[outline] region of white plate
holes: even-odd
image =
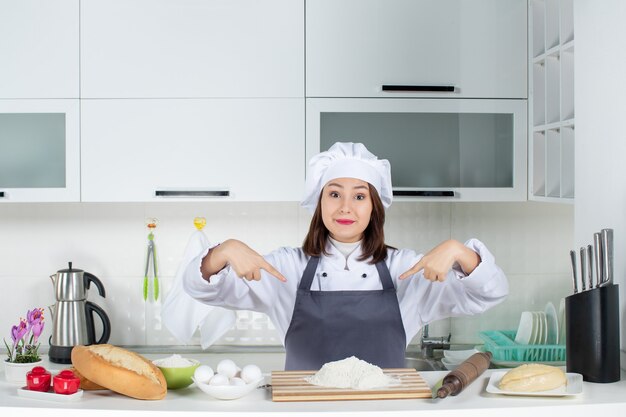
[[[71,402],[79,400],[83,394],[83,390],[79,389],[76,393],[72,394],[58,394],[53,391],[43,392],[30,390],[26,387],[22,387],[17,389],[18,396],[26,398],[44,400],[48,401],[63,402]]]
[[[547,336],[548,329],[546,316],[544,312],[540,311],[535,313],[537,318],[536,324],[539,329],[539,335],[535,344],[542,345],[546,344]]]
[[[581,374],[573,373],[566,373],[567,381],[566,385],[553,390],[533,392],[524,392],[508,391],[499,389],[498,386],[502,378],[508,371],[502,371],[498,372],[494,372],[490,378],[486,390],[488,393],[499,394],[521,396],[569,396],[581,394],[583,389],[583,378]]]
[[[258,381],[248,384],[239,386],[229,385],[210,385],[207,383],[198,382],[192,377],[196,385],[199,389],[215,398],[222,400],[231,400],[240,398],[250,393],[264,383],[266,377],[261,377]]]
[[[465,360],[474,354],[480,351],[476,349],[470,349],[468,350],[443,350],[444,358],[447,358],[449,361],[459,363]]]
[[[533,313],[529,311],[524,311],[521,315],[519,324],[515,339],[515,342],[520,344],[527,345],[531,339],[533,332]]]
[[[559,305],[558,317],[559,327],[559,337],[557,343],[560,344],[565,344],[566,336],[566,329],[565,306],[565,298],[561,298]]]
[[[550,345],[554,345],[558,343],[559,337],[559,325],[558,318],[555,306],[552,302],[548,302],[545,308],[545,313],[547,321],[547,328],[548,330],[547,335],[546,344]]]
[[[441,359],[441,362],[447,370],[453,370],[461,364],[464,360],[457,360],[444,357],[444,358]]]
[[[532,335],[528,343],[529,344],[536,344],[539,342],[540,336],[541,328],[539,324],[539,319],[537,313],[538,312],[531,312],[532,316]]]

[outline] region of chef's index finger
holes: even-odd
[[[422,260],[424,258],[422,258],[411,268],[400,275],[398,279],[403,280],[416,273],[423,269]]]
[[[283,282],[287,281],[285,277],[276,269],[270,264],[267,261],[263,260],[262,263],[261,268],[263,269],[278,279]]]

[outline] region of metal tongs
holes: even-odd
[[[152,258],[153,281],[152,292],[154,302],[158,300],[159,292],[158,270],[157,267],[156,253],[153,230],[156,228],[158,220],[155,218],[151,218],[147,220],[146,225],[149,229],[147,250],[145,271],[143,285],[143,298],[145,302],[148,298],[149,286],[149,276],[150,262]]]

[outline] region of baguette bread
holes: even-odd
[[[108,344],[100,344],[102,345],[78,346],[73,347],[71,355],[72,365],[77,369],[79,373],[92,382],[116,392],[136,399],[157,400],[165,397],[167,390],[166,381],[160,369],[147,359],[134,352]]]
[[[555,389],[566,384],[567,380],[565,373],[559,368],[552,366],[540,364],[525,364],[511,370],[504,375],[499,384],[499,388],[502,390],[518,392],[535,392]]]
[[[75,374],[76,378],[77,376],[80,380],[80,389],[88,391],[93,390],[105,390],[108,388],[103,387],[84,377],[76,368],[72,367],[71,367],[67,369],[71,371]]]

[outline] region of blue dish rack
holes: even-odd
[[[490,331],[483,331],[479,333],[480,338],[484,341],[484,350],[491,352],[494,360],[499,361],[522,362],[564,362],[566,359],[566,349],[565,345],[523,345],[515,342],[516,331],[512,330],[507,331],[495,330]]]

